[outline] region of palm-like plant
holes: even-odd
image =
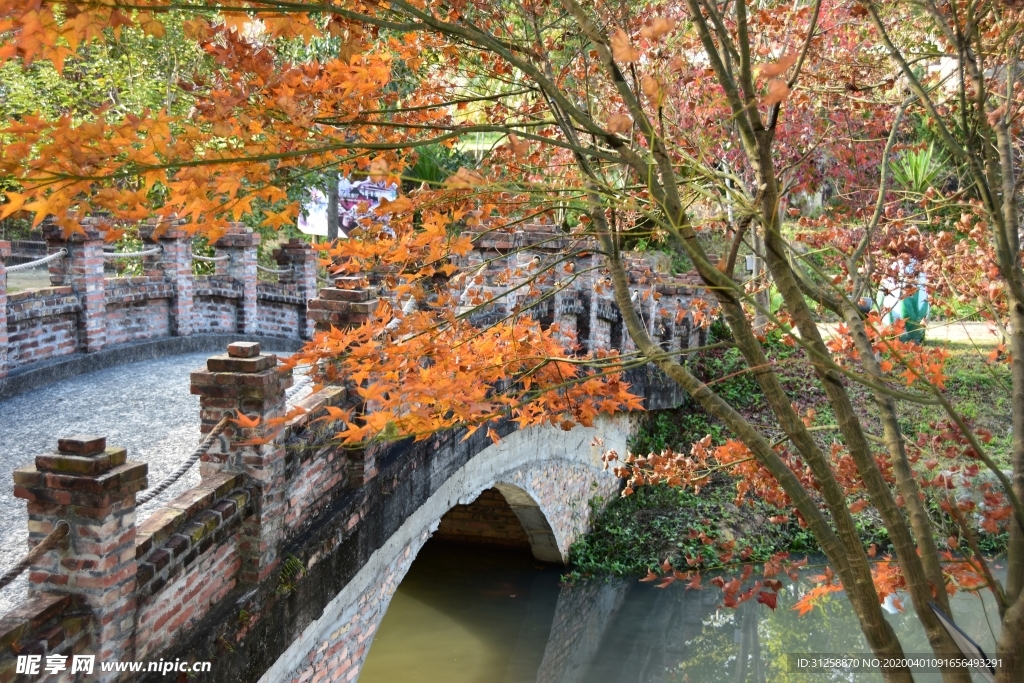
[[[945,158],[935,155],[934,142],[928,148],[905,153],[891,164],[890,169],[896,183],[906,192],[915,195],[923,195],[930,187],[934,186],[945,167]]]

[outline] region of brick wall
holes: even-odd
[[[106,334],[107,344],[120,344],[135,341],[169,336],[172,322],[171,313],[171,304],[173,297],[173,289],[167,281],[152,277],[108,278],[105,283],[106,307]]]
[[[139,528],[135,549],[137,563],[137,616],[136,651],[139,658],[161,651],[181,632],[193,626],[237,585],[242,562],[240,548],[244,541],[241,526],[255,511],[252,491],[245,475],[224,473],[204,479],[199,486],[183,493],[152,514]]]
[[[242,296],[241,288],[232,278],[220,275],[196,276],[193,297],[193,323],[196,333],[208,332],[221,333],[238,331],[238,309]]]
[[[11,368],[75,353],[80,347],[80,333],[77,322],[82,308],[71,287],[61,286],[10,294],[7,298],[7,313],[8,361]]]
[[[434,537],[444,541],[502,546],[530,549],[529,538],[509,504],[498,490],[493,488],[485,490],[475,501],[467,505],[456,505],[442,517]]]
[[[304,293],[294,285],[266,283],[259,283],[257,287],[257,323],[261,334],[274,337],[295,337],[297,332],[305,329],[306,322]]]
[[[307,300],[316,295],[317,254],[307,243],[292,239],[274,253],[284,273],[279,284],[257,283],[256,250],[260,237],[237,225],[214,246],[219,256],[228,260],[219,262],[217,275],[193,277],[191,238],[179,224],[148,224],[141,229],[145,251],[159,246],[160,253],[140,258],[146,276],[107,278],[103,273],[105,229],[99,221],[88,219],[82,223],[83,233],[67,239],[53,224],[44,228],[49,253],[67,251],[67,257],[49,263],[51,287],[7,295],[4,260],[11,258],[8,242],[0,250],[0,379],[36,363],[138,341],[203,333],[245,333],[295,339],[310,339],[313,325],[306,315]]]
[[[0,651],[13,650],[22,655],[38,657],[38,674],[44,674],[48,655],[64,657],[67,670],[63,676],[47,676],[46,681],[74,681],[70,675],[72,656],[86,652],[92,644],[93,620],[91,613],[83,601],[70,595],[40,594],[28,599],[17,608],[0,618]],[[41,676],[25,677],[16,674],[17,659],[13,658],[0,659],[0,683],[11,683],[17,679],[34,680]]]

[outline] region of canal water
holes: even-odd
[[[878,673],[798,672],[793,667],[794,655],[870,653],[854,616],[841,594],[831,594],[822,607],[801,618],[791,606],[814,585],[810,580],[786,581],[775,612],[750,600],[737,610],[722,608],[719,589],[689,590],[678,584],[662,590],[633,580],[560,586],[560,570],[536,563],[528,552],[431,541],[424,547],[393,598],[372,645],[358,683],[813,683],[839,681],[882,682]],[[991,598],[964,594],[955,596],[953,606],[958,625],[991,654],[994,640],[988,622],[998,623]],[[888,616],[908,654],[931,652],[911,608]],[[938,673],[917,673],[915,679],[923,683],[939,683]]]

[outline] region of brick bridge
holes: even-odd
[[[238,224],[213,245],[212,274],[193,275],[192,238],[175,224],[157,232],[151,224],[140,230],[146,255],[140,257],[142,276],[110,277],[109,264],[116,255],[105,251],[105,232],[93,220],[85,219],[82,233],[65,240],[58,228],[44,224],[43,230],[48,254],[67,253],[48,264],[50,287],[8,294],[4,261],[12,256],[10,242],[0,242],[0,399],[79,373],[149,357],[192,351],[212,351],[235,339],[268,337],[301,340],[311,339],[313,326],[306,313],[308,300],[317,295],[317,254],[300,240],[292,240],[274,252],[276,282],[258,279],[257,253],[260,236]]]
[[[499,424],[497,445],[480,430],[465,440],[458,430],[418,442],[404,440],[353,451],[338,448],[325,409],[354,402],[343,386],[330,386],[296,403],[305,410],[267,443],[251,445],[248,431],[230,426],[200,460],[201,485],[176,497],[139,524],[135,518],[136,495],[147,487],[147,466],[102,438],[68,438],[15,474],[15,495],[28,503],[30,546],[37,544],[63,519],[72,533],[29,567],[29,597],[0,621],[0,682],[17,679],[15,654],[40,656],[91,653],[100,661],[212,661],[212,670],[202,681],[351,681],[357,676],[388,602],[422,546],[431,535],[501,544],[525,539],[538,561],[565,563],[570,545],[588,528],[591,498],[617,493],[619,481],[600,467],[603,448],[625,449],[635,421],[629,414],[567,431],[541,426],[516,431],[514,423]],[[254,343],[235,343],[192,374],[192,392],[200,397],[202,430],[208,433],[229,409],[269,419],[286,414],[292,377]],[[592,272],[553,293],[537,316],[577,339],[584,350],[629,347],[617,310],[595,280],[601,276],[596,257],[583,252],[577,272]],[[651,278],[657,262],[631,261],[631,274],[643,315],[666,348],[685,348],[704,341],[685,314],[693,280]],[[546,257],[565,246],[549,226],[531,226],[515,235],[479,238],[469,259],[486,288],[498,288],[497,274]],[[372,315],[383,292],[371,285],[373,278],[341,278],[308,303],[308,320],[320,328],[358,324]],[[674,386],[648,367],[627,376],[650,410],[675,406],[682,400]],[[563,647],[545,680],[569,680],[555,662],[572,660]],[[504,301],[478,313],[485,317],[503,313]],[[47,680],[77,680],[67,669]],[[92,680],[117,680],[117,674],[98,673]],[[171,295],[171,311],[188,309]],[[608,600],[595,600],[594,609],[608,611]],[[565,608],[579,618],[579,601]],[[146,680],[145,674],[128,675],[120,680]]]

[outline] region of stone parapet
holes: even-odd
[[[65,236],[61,227],[51,222],[44,222],[43,233],[49,253],[56,253],[63,249],[67,251],[67,257],[50,262],[50,283],[55,286],[71,286],[79,300],[81,308],[78,325],[81,348],[86,353],[99,352],[106,344],[106,316],[103,248],[107,232],[97,219],[85,218],[81,223],[81,232]]]
[[[148,246],[157,245],[161,246],[161,252],[147,266],[147,275],[153,275],[166,281],[172,289],[169,326],[171,333],[176,336],[188,336],[195,332],[193,292],[194,284],[191,236],[184,228],[184,220],[164,221],[152,219],[140,228],[140,235]]]
[[[201,473],[204,482],[211,477],[228,472],[244,472],[253,480],[255,487],[255,504],[259,514],[247,520],[243,525],[242,581],[256,583],[277,566],[279,559],[277,555],[283,532],[286,492],[282,484],[285,477],[285,450],[276,435],[282,428],[271,426],[272,421],[283,418],[286,411],[285,390],[292,385],[292,371],[279,371],[277,356],[262,353],[258,343],[236,342],[228,346],[227,354],[210,357],[206,369],[191,373],[192,393],[200,396],[202,431],[206,433],[227,416],[234,416],[224,435],[202,456]]]
[[[45,673],[46,662],[55,660],[64,666],[63,675],[50,677],[46,680],[73,681],[80,677],[71,675],[75,656],[89,651],[93,644],[94,620],[89,609],[79,597],[44,593],[34,595],[0,619],[0,683],[12,683],[17,680],[27,680],[17,670],[19,655],[26,658],[24,666],[30,671],[28,681]]]
[[[228,256],[228,260],[216,262],[216,274],[232,277],[241,287],[241,304],[238,308],[237,323],[237,332],[245,334],[258,334],[258,322],[257,307],[258,303],[257,284],[258,279],[257,264],[257,249],[262,237],[240,223],[235,223],[213,244],[217,256]]]
[[[71,527],[67,540],[43,555],[29,569],[30,590],[34,594],[63,594],[77,596],[91,611],[93,618],[92,648],[101,660],[121,659],[133,649],[136,576],[135,544],[136,540],[135,512],[136,494],[147,487],[147,464],[128,461],[125,449],[107,446],[105,437],[77,436],[59,440],[56,452],[38,455],[33,465],[16,469],[14,496],[28,500],[30,546],[39,543],[63,520]]]

